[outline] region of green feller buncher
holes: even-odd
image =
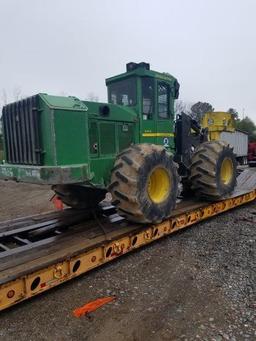
[[[7,105],[3,108],[4,160],[0,166],[0,179],[50,185],[61,200],[70,207],[82,209],[94,209],[104,198],[107,192],[111,192],[112,202],[120,215],[131,221],[142,223],[158,223],[169,217],[175,207],[180,181],[183,185],[183,193],[194,192],[196,196],[210,201],[228,197],[234,189],[236,182],[236,162],[232,147],[220,141],[207,141],[207,131],[202,129],[196,121],[184,114],[174,117],[174,101],[179,96],[179,83],[171,74],[152,71],[148,63],[127,63],[127,72],[105,80],[108,90],[108,103],[98,103],[81,100],[75,97],[67,97],[53,96],[42,93]]]

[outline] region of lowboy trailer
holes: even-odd
[[[187,227],[256,200],[256,172],[253,168],[244,170],[238,177],[236,189],[229,198],[209,203],[204,201],[187,199],[181,200],[169,218],[158,224],[140,224],[129,222],[118,215],[113,206],[104,206],[92,216],[90,211],[67,209],[62,212],[57,212],[18,219],[12,221],[0,223],[0,311],[48,290],[62,283],[72,279],[123,255],[147,245],[154,241]]]

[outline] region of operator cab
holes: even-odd
[[[162,73],[150,70],[150,64],[142,62],[136,63],[131,62],[126,65],[126,72],[117,76],[106,79],[106,84],[108,88],[108,102],[112,104],[128,107],[132,109],[137,113],[140,123],[140,135],[139,142],[162,144],[173,147],[174,113],[174,100],[178,98],[179,92],[179,84],[176,78],[167,73]]]

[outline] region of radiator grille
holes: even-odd
[[[6,156],[6,162],[14,164],[41,165],[41,150],[39,128],[38,94],[36,95],[5,106],[3,109],[3,117],[2,115],[4,133],[4,137]]]

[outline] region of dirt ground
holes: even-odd
[[[29,185],[30,184],[17,183],[10,181],[0,181],[0,221],[12,219],[29,215],[39,214],[43,212],[47,212],[53,210],[54,206],[50,200],[53,196],[53,192],[51,191],[49,186]]]
[[[137,341],[143,340],[256,340],[256,307],[255,292],[256,282],[255,273],[256,269],[255,252],[256,230],[256,202],[191,227],[117,260],[43,294],[0,313],[0,340],[119,340]],[[51,210],[53,205],[48,201],[52,194],[47,187],[0,182],[0,221]],[[116,301],[108,304],[91,314],[90,318],[86,317],[78,319],[72,316],[72,310],[92,300],[109,295],[116,295]]]

